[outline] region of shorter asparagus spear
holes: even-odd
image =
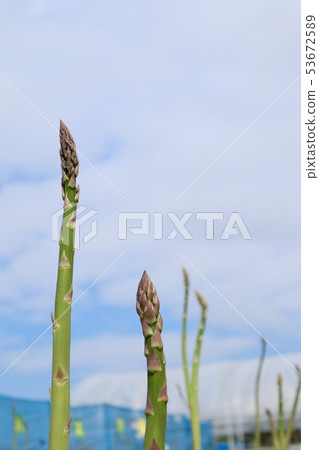
[[[144,450],[164,450],[165,444],[167,409],[168,396],[167,395],[167,384],[165,368],[166,364],[161,336],[162,328],[163,324],[161,315],[159,311],[160,305],[156,290],[145,270],[137,288],[137,296],[136,309],[141,321],[143,333],[145,340],[144,353],[147,359],[147,398],[145,411],[146,419],[146,427],[144,443]]]
[[[280,373],[277,378],[278,392],[279,397],[278,402],[278,428],[276,425],[272,414],[269,410],[265,410],[268,417],[273,440],[273,445],[276,450],[288,450],[291,439],[291,437],[299,399],[301,387],[301,379],[300,370],[298,366],[296,366],[296,370],[298,374],[298,382],[296,390],[293,404],[288,423],[287,430],[285,431],[284,417],[283,398],[283,394],[282,389],[283,381],[282,376]]]
[[[266,352],[266,341],[262,336],[261,341],[261,346],[262,346],[260,358],[256,377],[255,392],[255,431],[254,450],[259,450],[260,446],[261,429],[260,416],[260,404],[259,400],[260,382],[262,370]]]
[[[289,444],[291,439],[291,435],[293,430],[295,417],[296,415],[297,408],[300,395],[301,387],[301,371],[299,367],[300,366],[295,366],[298,374],[298,382],[295,394],[294,402],[292,408],[287,428],[286,437],[286,442],[288,446]]]

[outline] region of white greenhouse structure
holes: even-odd
[[[215,436],[243,436],[254,431],[255,400],[254,395],[256,373],[259,361],[255,359],[213,363],[200,366],[200,380],[199,391],[201,420],[212,421]],[[101,374],[90,377],[74,388],[72,395],[73,405],[94,405],[102,403],[132,409],[143,410],[145,406],[146,388],[146,372],[112,374]],[[276,420],[278,411],[278,398],[277,377],[280,372],[283,378],[283,400],[285,417],[287,421],[291,411],[298,381],[298,374],[294,366],[300,366],[300,353],[281,356],[272,356],[265,359],[261,378],[260,393],[260,405],[262,430],[269,431],[266,409],[270,410]],[[188,410],[184,394],[185,392],[183,372],[181,368],[167,370],[169,400],[168,407],[168,414],[188,416]],[[299,403],[295,423],[296,428],[300,429],[300,401]]]

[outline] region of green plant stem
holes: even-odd
[[[165,367],[166,363],[161,336],[162,328],[163,324],[161,315],[159,311],[160,305],[156,290],[145,270],[144,271],[137,290],[137,296],[136,309],[141,321],[143,333],[145,339],[144,352],[147,359],[147,399],[145,411],[146,419],[146,427],[144,443],[144,450],[164,450],[165,444],[167,409],[168,396],[167,395],[167,384]]]
[[[283,399],[283,383],[282,376],[283,375],[279,374],[277,379],[279,403],[278,408],[278,430],[277,428],[272,415],[270,411],[266,409],[267,416],[268,416],[273,439],[273,444],[276,450],[287,450],[289,446],[294,425],[295,418],[300,394],[301,386],[301,378],[299,366],[295,366],[299,377],[292,408],[290,416],[287,427],[287,431],[285,432],[284,416]]]
[[[297,365],[296,368],[298,375],[298,382],[295,395],[294,401],[291,412],[287,428],[286,435],[286,441],[287,447],[290,443],[291,437],[293,431],[294,425],[295,416],[296,416],[297,407],[300,395],[301,387],[301,378],[300,369]]]
[[[261,338],[261,344],[262,348],[257,373],[255,387],[255,428],[254,449],[259,450],[260,446],[261,429],[260,416],[260,403],[259,398],[260,386],[260,382],[263,364],[264,362],[266,350],[266,342],[264,338]]]
[[[275,449],[276,450],[281,450],[281,449],[277,435],[278,435],[277,428],[271,412],[267,408],[266,413],[268,417],[270,428],[273,440],[273,445]]]
[[[191,414],[192,420],[191,420],[193,440],[193,450],[201,450],[201,440],[200,419],[199,408],[198,389],[199,391],[198,385],[199,365],[202,342],[206,324],[207,312],[207,304],[203,296],[197,291],[195,291],[196,296],[201,308],[201,319],[198,331],[194,352],[193,358],[192,377],[192,394],[193,406]]]
[[[79,189],[76,185],[76,177],[78,173],[78,160],[74,141],[66,125],[61,120],[60,127],[60,138],[61,148],[60,152],[62,171],[62,194],[64,202],[62,223],[60,240],[58,274],[57,279],[54,316],[51,316],[53,325],[53,345],[52,368],[51,399],[50,433],[49,438],[49,450],[65,450],[69,449],[70,415],[70,350],[71,328],[71,308],[73,289],[72,289],[76,208],[78,201]]]
[[[206,323],[207,311],[207,304],[204,298],[199,292],[195,291],[196,296],[201,308],[201,319],[197,336],[193,357],[193,361],[191,374],[190,376],[187,354],[187,324],[188,312],[189,290],[189,285],[190,285],[188,272],[183,267],[184,287],[184,301],[182,327],[182,356],[183,366],[190,416],[192,435],[192,446],[193,450],[201,450],[201,441],[200,418],[199,410],[198,387],[199,364],[202,341]]]
[[[183,267],[184,283],[184,305],[183,310],[182,333],[182,357],[184,374],[187,394],[188,401],[188,405],[190,412],[193,408],[192,389],[191,382],[189,372],[188,360],[187,355],[187,319],[188,311],[189,289],[189,277],[187,271]]]
[[[278,411],[279,415],[278,420],[278,438],[280,445],[280,447],[284,450],[285,448],[285,438],[284,419],[283,402],[282,381],[282,375],[280,374],[279,373],[277,381],[278,385],[278,394],[279,398]]]

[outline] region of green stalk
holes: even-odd
[[[190,377],[189,372],[188,360],[187,355],[187,317],[188,311],[189,289],[189,277],[187,272],[185,268],[183,268],[184,282],[185,291],[184,292],[184,307],[183,311],[182,332],[182,357],[184,374],[188,400],[188,406],[191,412],[193,407],[192,394],[192,389]]]
[[[79,195],[79,189],[76,185],[76,178],[78,174],[78,160],[74,141],[66,125],[61,120],[60,125],[60,141],[61,147],[60,152],[62,172],[62,195],[64,202],[59,253],[59,257],[54,316],[51,315],[53,326],[53,347],[52,368],[51,401],[50,431],[49,440],[49,450],[69,450],[69,436],[71,419],[70,414],[70,350],[71,328],[71,307],[73,290],[72,286],[76,211]]]
[[[287,428],[286,435],[286,442],[288,448],[291,439],[291,435],[294,427],[294,422],[296,414],[301,388],[301,377],[300,368],[296,365],[296,369],[298,373],[298,384],[296,390],[294,401],[291,412]]]
[[[269,421],[271,433],[272,433],[273,443],[275,450],[281,450],[281,448],[278,439],[278,434],[276,425],[271,412],[267,408],[266,412]]]
[[[301,386],[301,378],[299,366],[295,366],[299,376],[298,383],[292,408],[286,432],[285,433],[284,420],[283,396],[282,387],[283,382],[281,373],[278,376],[277,382],[278,386],[279,402],[278,430],[272,416],[271,411],[265,410],[268,416],[273,439],[273,444],[276,450],[287,450],[289,446],[294,425],[295,418],[300,394]]]
[[[162,328],[163,324],[161,315],[159,311],[160,305],[156,290],[145,270],[137,288],[137,296],[136,309],[141,321],[143,333],[145,340],[144,353],[147,359],[147,398],[145,411],[146,419],[146,427],[144,443],[144,450],[164,450],[165,446],[166,425],[168,396],[167,395],[167,384],[165,368],[166,363],[161,336]]]
[[[199,364],[202,341],[206,323],[207,309],[207,304],[204,298],[199,292],[195,291],[196,296],[201,308],[201,320],[196,341],[193,358],[192,373],[190,378],[187,356],[187,318],[188,310],[189,288],[189,277],[187,271],[183,268],[185,294],[184,295],[184,303],[182,327],[182,353],[183,365],[190,415],[192,435],[193,450],[201,450],[201,443],[200,420],[198,394],[198,382]]]
[[[260,416],[260,403],[259,398],[260,386],[260,382],[263,364],[264,362],[266,350],[266,342],[264,338],[262,336],[261,340],[261,344],[262,346],[261,353],[257,373],[255,387],[255,431],[254,448],[255,450],[259,450],[260,446],[261,429]]]
[[[201,450],[201,440],[200,419],[199,410],[198,389],[198,385],[199,363],[203,336],[206,324],[207,312],[207,304],[203,296],[197,291],[195,291],[196,296],[201,308],[201,319],[196,341],[193,358],[192,379],[192,392],[193,398],[192,421],[193,449],[196,450]]]
[[[277,382],[278,386],[278,393],[279,399],[278,410],[279,414],[278,423],[278,437],[280,445],[282,449],[285,449],[285,438],[284,419],[283,402],[282,381],[282,375],[278,374]]]

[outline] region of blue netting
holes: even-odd
[[[98,406],[76,407],[71,409],[72,419],[70,438],[70,450],[141,450],[143,446],[143,435],[145,427],[145,417],[143,412],[106,405],[96,405]],[[50,407],[49,402],[45,402],[15,399],[0,396],[0,450],[43,450],[48,448],[48,440]],[[189,420],[183,416],[168,415],[166,436],[167,448],[171,450],[191,450],[191,433]],[[202,450],[215,450],[212,423],[204,421],[201,425],[202,433]]]

